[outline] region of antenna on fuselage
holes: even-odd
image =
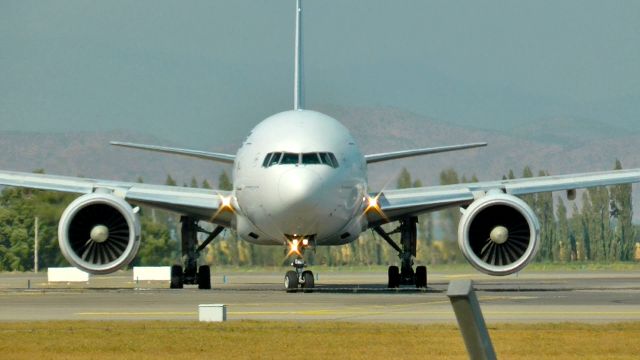
[[[295,42],[294,65],[294,110],[301,110],[303,105],[302,90],[302,29],[301,31],[302,23],[302,7],[301,0],[296,0],[296,19]]]

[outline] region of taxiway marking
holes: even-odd
[[[389,314],[389,312],[378,311],[336,310],[328,309],[326,310],[274,311],[229,311],[227,315],[232,315],[245,316],[249,315],[254,316],[291,315],[302,316],[376,316]],[[514,315],[527,317],[545,315],[561,315],[565,317],[588,316],[640,316],[640,311],[483,311],[483,315],[494,315],[498,316],[503,315]],[[93,316],[116,317],[125,316],[135,317],[158,316],[196,316],[197,312],[192,312],[88,312],[76,313],[77,316]],[[453,310],[445,311],[394,311],[393,313],[397,315],[454,315]]]

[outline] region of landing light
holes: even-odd
[[[366,203],[367,205],[364,211],[365,215],[371,212],[375,213],[384,219],[386,219],[385,215],[380,207],[379,200],[380,195],[381,197],[381,193],[380,193],[373,197],[369,197],[371,196],[366,197]]]
[[[213,214],[212,220],[214,219],[223,212],[228,212],[235,213],[235,211],[232,200],[232,196],[227,196],[220,194],[218,194],[219,199],[218,208],[214,215]]]
[[[287,257],[292,255],[293,254],[300,256],[302,256],[299,246],[300,245],[300,241],[298,239],[294,239],[288,242],[289,250],[287,256]]]
[[[231,196],[224,196],[220,195],[220,200],[219,211],[223,211],[227,210],[232,212],[234,211],[232,203],[232,199]]]
[[[366,202],[367,206],[365,210],[365,212],[367,212],[371,210],[374,210],[379,209],[378,198],[380,196],[379,194],[371,198],[370,196],[366,198]]]

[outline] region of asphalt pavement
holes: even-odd
[[[183,289],[168,289],[168,282],[138,282],[133,280],[131,272],[118,272],[112,275],[91,277],[89,283],[47,283],[46,274],[18,273],[0,273],[0,321],[73,320],[197,320],[199,304],[226,304],[229,321],[248,319],[304,321],[317,320],[408,323],[455,323],[455,317],[446,294],[449,282],[458,279],[473,279],[487,323],[522,322],[585,322],[590,323],[628,321],[640,321],[640,271],[615,272],[611,271],[527,272],[498,278],[475,273],[447,272],[429,274],[429,287],[424,291],[406,285],[396,290],[386,288],[386,272],[337,272],[316,272],[316,290],[312,293],[286,293],[282,286],[283,273],[269,272],[215,273],[212,277],[213,290],[201,290],[188,286]]]

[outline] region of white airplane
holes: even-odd
[[[402,267],[390,266],[388,270],[388,286],[392,288],[405,284],[427,287],[427,269],[423,266],[413,267],[416,250],[416,222],[419,214],[451,207],[460,207],[463,213],[458,228],[458,245],[466,258],[478,271],[493,275],[509,275],[522,269],[534,258],[539,246],[539,223],[533,211],[518,195],[552,191],[567,191],[570,197],[575,196],[575,189],[598,186],[640,182],[640,169],[614,171],[393,190],[370,193],[367,183],[367,164],[402,158],[486,146],[479,143],[363,155],[349,131],[338,121],[324,114],[302,108],[301,85],[301,3],[296,1],[294,109],[271,116],[259,123],[251,132],[235,155],[148,145],[113,142],[114,145],[188,156],[233,164],[233,191],[221,191],[5,171],[0,171],[0,185],[76,193],[81,195],[66,208],[60,219],[58,237],[61,250],[67,260],[76,267],[92,274],[109,274],[129,264],[135,257],[141,241],[141,229],[138,212],[141,205],[172,211],[181,215],[181,233],[183,264],[172,266],[171,288],[182,288],[184,284],[196,284],[205,290],[211,287],[209,265],[198,266],[198,254],[226,228],[234,229],[242,239],[255,244],[285,246],[295,258],[292,264],[295,269],[286,273],[283,283],[287,291],[308,290],[314,288],[314,276],[305,267],[301,254],[311,247],[348,244],[368,229],[373,229],[398,251]],[[198,224],[201,220],[217,225],[204,242],[198,243],[197,234],[204,231]],[[398,222],[397,230],[386,232],[380,225]],[[400,233],[400,245],[390,238],[391,233]]]

